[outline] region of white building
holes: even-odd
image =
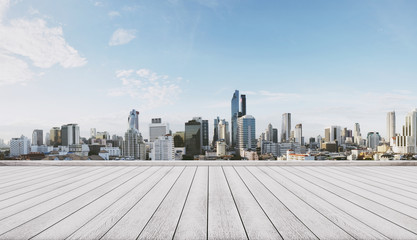
[[[224,119],[220,121],[219,120],[218,129],[218,138],[219,140],[224,139],[227,146],[230,146],[230,140],[229,123]]]
[[[80,129],[78,125],[76,124],[66,124],[68,125],[63,125],[61,128],[61,135],[62,145],[65,146],[76,145],[80,144]]]
[[[296,143],[298,143],[302,145],[304,145],[304,143],[302,133],[302,124],[297,124],[295,127],[294,134],[294,138]]]
[[[22,135],[20,138],[12,138],[10,141],[10,156],[13,157],[19,156],[24,154],[28,154],[30,151],[30,140],[26,137]]]
[[[371,150],[376,151],[381,140],[381,138],[378,132],[369,132],[367,135],[367,147],[373,149]]]
[[[43,146],[32,145],[31,148],[30,152],[35,152],[48,153],[53,151],[53,146],[41,145]]]
[[[253,116],[249,115],[244,115],[246,116],[239,117],[238,120],[238,143],[239,149],[250,150],[256,150],[257,145],[256,132],[256,126],[255,119]]]
[[[153,146],[151,152],[151,157],[150,155],[151,160],[165,160],[170,161],[175,160],[175,157],[174,144],[172,136],[161,136],[154,140],[153,142]]]
[[[120,157],[121,155],[121,151],[119,147],[101,147],[100,150],[101,152],[101,150],[106,151],[109,153],[109,156]]]
[[[161,118],[153,118],[151,124],[149,124],[149,134],[150,134],[149,138],[149,142],[152,142],[159,138],[158,137],[167,135],[168,133],[169,135],[169,124],[167,123],[162,123]]]
[[[91,138],[95,138],[97,133],[96,128],[91,128],[90,131],[90,136]]]
[[[417,153],[417,109],[416,109],[406,115],[405,122],[405,126],[404,124],[402,128],[402,132],[400,135],[396,136],[396,140],[395,145],[393,148],[394,152],[397,153],[407,154],[409,153],[414,154],[412,153]]]
[[[275,143],[271,141],[261,141],[261,153],[264,154],[271,154],[276,157],[279,156],[279,143]]]
[[[396,135],[396,122],[395,111],[391,111],[393,112],[389,112],[388,111],[386,120],[387,128],[387,140],[389,143],[393,141],[392,140]]]
[[[226,154],[226,142],[223,140],[218,140],[216,146],[217,144],[216,148],[217,146],[216,150],[217,148],[217,155],[218,157],[225,156]]]
[[[363,143],[361,134],[360,129],[360,125],[359,123],[355,123],[353,131],[354,143],[359,146],[363,145],[361,144]]]

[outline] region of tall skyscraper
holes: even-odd
[[[389,142],[391,142],[391,139],[396,136],[396,122],[395,111],[391,111],[393,112],[389,112],[388,111],[386,120],[387,128],[387,137],[386,141]]]
[[[285,113],[283,114],[282,115],[282,123],[281,138],[281,142],[288,142],[290,141],[291,127],[291,113]]]
[[[271,141],[272,143],[273,139],[273,128],[272,124],[269,123],[265,133],[265,140],[267,141]]]
[[[133,110],[131,111],[128,118],[129,128],[132,127],[139,131],[139,111],[134,110],[136,109],[131,109]]]
[[[353,131],[354,143],[358,145],[361,145],[362,139],[360,129],[360,125],[359,123],[355,123]]]
[[[62,145],[65,146],[76,145],[80,144],[80,130],[78,125],[76,124],[66,124],[68,125],[64,125],[61,127],[61,131]]]
[[[241,116],[245,116],[246,114],[246,95],[242,94],[241,97]]]
[[[213,138],[212,145],[213,147],[216,146],[216,143],[219,139],[219,130],[218,125],[220,121],[220,119],[218,116],[215,120],[214,118],[213,131]]]
[[[53,127],[50,131],[50,145],[56,147],[62,144],[61,131],[62,130],[58,127]]]
[[[403,125],[402,132],[400,135],[396,136],[396,140],[394,148],[394,152],[407,154],[410,153],[414,154],[417,153],[417,109],[415,109],[407,114],[405,118],[405,124]]]
[[[302,145],[304,145],[304,143],[302,133],[302,124],[297,124],[295,127],[294,134],[294,138],[296,143],[298,143]]]
[[[95,138],[97,134],[96,128],[91,128],[90,131],[90,136],[91,138]]]
[[[203,147],[205,150],[209,150],[209,125],[208,120],[202,120],[202,141]]]
[[[224,140],[226,144],[226,145],[230,146],[230,140],[229,123],[224,119],[223,119],[219,122],[218,126],[219,134],[219,140]]]
[[[231,147],[233,148],[237,146],[237,144],[238,138],[237,140],[238,132],[238,126],[237,121],[239,113],[239,91],[237,90],[235,90],[231,102],[231,133],[232,137],[231,142]]]
[[[256,132],[256,126],[255,119],[253,116],[249,115],[248,115],[243,116],[238,118],[239,139],[238,141],[240,150],[256,150],[257,145]]]
[[[369,132],[367,135],[367,146],[375,151],[376,151],[378,146],[381,139],[381,138],[378,132]]]
[[[149,142],[152,142],[159,138],[158,137],[167,135],[170,132],[168,123],[162,123],[162,122],[161,118],[154,118],[151,120],[151,124],[149,126],[149,134],[150,134],[149,138]]]
[[[201,122],[194,119],[185,123],[185,142],[186,154],[189,156],[200,155],[202,152],[202,124]]]
[[[153,145],[150,158],[155,161],[156,160],[161,160],[170,161],[175,160],[174,143],[172,136],[161,136],[152,142]]]
[[[132,110],[129,115],[128,120],[128,128],[125,134],[125,136],[122,149],[122,153],[124,157],[126,157],[134,159],[145,160],[146,158],[146,147],[143,141],[143,139],[137,128],[138,125],[136,124],[138,117],[138,112],[134,110]]]
[[[43,130],[42,130],[37,129],[33,131],[32,136],[32,145],[39,146],[43,145]]]
[[[273,143],[278,143],[278,129],[277,128],[273,128],[273,141],[272,139]]]

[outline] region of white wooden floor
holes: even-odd
[[[46,166],[0,166],[0,239],[282,239],[417,239],[417,167],[411,166],[249,166],[221,166],[216,166]]]

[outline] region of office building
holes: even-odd
[[[291,113],[286,113],[282,114],[282,121],[281,138],[281,142],[290,142],[291,132]]]
[[[26,137],[22,135],[20,138],[12,138],[10,141],[10,156],[12,157],[16,157],[21,155],[28,154],[30,151],[30,140]]]
[[[224,139],[223,139],[216,141],[216,154],[218,157],[225,156],[226,154],[226,143]]]
[[[218,130],[219,140],[225,140],[225,144],[228,146],[230,146],[230,140],[229,123],[224,119],[223,119],[219,122],[218,126]]]
[[[91,138],[95,138],[97,134],[96,128],[90,128],[90,136]]]
[[[150,156],[151,160],[155,161],[159,160],[163,160],[170,161],[175,160],[174,142],[172,136],[161,136],[154,140],[153,143],[152,150]]]
[[[395,111],[391,111],[393,112],[388,112],[387,115],[386,121],[387,137],[386,141],[389,142],[396,136],[396,122]]]
[[[218,116],[215,120],[214,118],[213,131],[213,136],[212,145],[213,147],[216,146],[216,143],[219,139],[219,130],[218,125],[220,121],[220,119]]]
[[[164,136],[170,133],[169,126],[169,124],[167,123],[163,123],[161,119],[162,118],[153,118],[150,125],[149,126],[149,142],[153,142],[161,136]]]
[[[330,127],[325,129],[325,142],[337,142],[340,146],[341,142],[341,127],[339,126],[332,126]]]
[[[122,155],[127,158],[131,159],[140,160],[145,160],[146,158],[146,149],[145,144],[142,137],[137,128],[136,122],[138,114],[138,112],[134,110],[132,110],[129,115],[128,120],[128,128],[125,134],[122,150]]]
[[[360,125],[359,123],[355,123],[354,127],[353,132],[354,143],[359,146],[362,145],[362,138],[360,129]]]
[[[265,139],[263,140],[270,141],[272,142],[273,140],[273,128],[272,124],[269,123],[267,128],[265,132]]]
[[[278,143],[278,129],[276,128],[271,129],[273,130],[273,135],[272,142],[274,143]]]
[[[293,141],[302,145],[304,145],[304,142],[302,134],[302,124],[298,124],[295,126],[294,135],[294,140],[296,141]]]
[[[240,113],[242,113],[239,115],[244,116],[246,115],[246,95],[242,94],[241,97],[241,101],[240,99],[241,103],[241,109]]]
[[[183,131],[179,131],[173,134],[174,147],[177,148],[181,148],[185,147],[185,132]]]
[[[381,138],[378,132],[369,132],[367,135],[367,147],[373,149],[371,150],[376,151],[379,144],[381,140]]]
[[[255,119],[253,116],[249,115],[244,115],[246,116],[239,117],[238,120],[238,130],[239,128],[238,137],[239,149],[242,150],[256,150],[257,143],[256,134],[256,126]]]
[[[209,125],[208,120],[202,120],[202,139],[203,149],[206,150],[210,150],[209,141]]]
[[[202,134],[202,122],[197,120],[194,118],[195,119],[189,121],[185,123],[185,143],[186,153],[188,156],[192,156],[199,155],[202,153],[202,141],[203,143]]]
[[[415,109],[407,114],[405,118],[405,123],[402,128],[402,132],[401,134],[396,136],[395,146],[393,148],[395,153],[409,154],[413,154],[417,153],[417,109]]]
[[[131,126],[137,130],[139,131],[139,111],[137,111],[134,109],[133,108],[129,115],[128,119],[129,127],[130,129],[130,125]]]
[[[76,145],[80,144],[80,130],[78,125],[76,124],[66,124],[68,125],[63,125],[61,128],[61,133],[62,145],[65,146]]]
[[[37,129],[33,131],[32,136],[32,145],[40,146],[43,145],[43,130],[42,130]]]
[[[237,146],[237,144],[238,138],[237,140],[238,132],[238,125],[237,121],[239,114],[239,91],[237,90],[235,90],[231,102],[231,146],[233,148]]]
[[[50,131],[50,145],[56,147],[61,145],[62,144],[61,133],[61,129],[58,127],[53,127]]]

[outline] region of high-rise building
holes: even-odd
[[[170,161],[175,160],[174,143],[172,136],[160,136],[155,140],[153,141],[153,145],[150,158],[155,161],[158,160],[163,160]]]
[[[269,123],[265,133],[265,140],[267,141],[271,141],[272,143],[273,139],[273,128],[272,124]]]
[[[50,145],[56,147],[62,144],[61,131],[62,130],[58,127],[53,127],[50,131]]]
[[[194,119],[185,123],[185,142],[186,154],[190,156],[200,155],[202,152],[202,141],[203,143],[202,134],[202,122],[195,119]]]
[[[43,145],[43,130],[42,130],[37,129],[33,131],[32,136],[32,145],[39,146]]]
[[[216,146],[216,143],[219,139],[219,130],[218,125],[220,121],[220,119],[218,116],[215,120],[214,118],[213,131],[213,138],[212,145],[213,147]]]
[[[378,146],[381,139],[381,138],[378,132],[369,132],[367,135],[367,147],[373,149],[375,151],[376,151]]]
[[[233,148],[237,146],[238,128],[237,120],[239,115],[239,91],[237,90],[235,90],[231,102],[231,146]]]
[[[158,137],[167,135],[168,133],[169,135],[169,124],[167,123],[162,123],[162,122],[161,118],[153,118],[150,125],[149,126],[149,134],[150,134],[149,138],[149,142],[152,142],[159,138]]]
[[[209,125],[208,120],[202,120],[202,141],[203,147],[205,150],[209,150],[210,149],[209,144]]]
[[[246,95],[242,94],[241,97],[241,109],[240,113],[241,111],[241,116],[245,116],[246,114]]]
[[[298,143],[302,145],[304,145],[304,143],[302,133],[302,124],[297,124],[295,127],[294,134],[294,138],[296,143]]]
[[[97,134],[96,128],[91,128],[90,131],[90,136],[91,138],[95,138]]]
[[[230,146],[230,140],[229,123],[224,119],[223,119],[219,122],[218,126],[218,130],[219,140],[223,140],[222,139],[225,141],[226,145]]]
[[[80,130],[78,125],[76,124],[66,124],[68,125],[63,125],[61,128],[61,134],[62,144],[63,146],[78,145],[80,144]]]
[[[387,137],[386,141],[389,142],[391,142],[392,138],[394,138],[396,135],[396,122],[395,111],[391,111],[393,112],[389,112],[388,111],[386,120],[387,128]]]
[[[30,151],[30,140],[26,137],[22,135],[20,138],[12,138],[10,141],[10,156],[13,157],[19,156],[24,154],[28,154]]]
[[[122,153],[124,157],[134,159],[145,160],[146,158],[146,147],[143,141],[143,139],[139,131],[138,130],[138,126],[136,123],[138,119],[138,115],[139,113],[133,109],[130,113],[128,119],[128,128],[125,134],[125,137],[123,142]]]
[[[413,154],[417,153],[417,108],[406,115],[405,119],[405,123],[402,128],[402,132],[401,134],[396,136],[396,139],[394,148],[394,152],[399,153],[409,154]]]
[[[185,132],[183,131],[179,131],[173,134],[174,147],[177,148],[181,148],[185,147]]]
[[[291,127],[291,113],[284,113],[282,116],[282,123],[281,138],[281,142],[288,142],[290,141]]]
[[[273,128],[273,137],[272,142],[274,143],[278,143],[278,129],[277,128]]]
[[[361,145],[362,143],[362,138],[360,130],[360,125],[359,123],[355,123],[353,131],[354,143],[358,145]]]
[[[238,141],[240,150],[256,150],[257,145],[256,132],[256,126],[255,119],[253,116],[249,115],[244,115],[246,116],[239,117],[238,120],[238,124],[239,134],[238,132],[239,139]]]

